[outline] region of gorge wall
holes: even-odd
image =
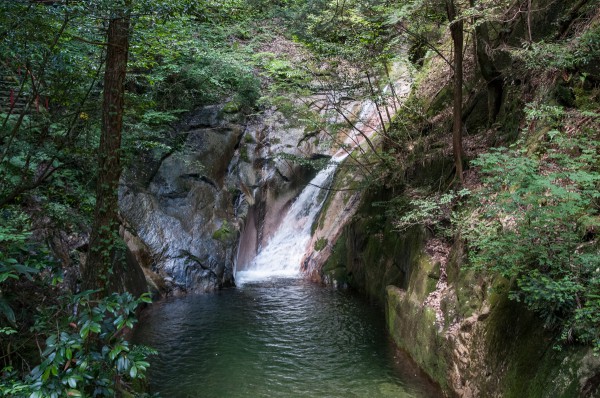
[[[415,225],[400,233],[395,217],[384,206],[389,201],[409,202],[414,191],[441,190],[452,185],[453,164],[449,134],[451,123],[451,69],[432,55],[417,76],[417,88],[410,94],[412,102],[389,125],[396,128],[401,117],[418,123],[402,139],[402,148],[397,149],[397,169],[380,173],[364,166],[386,162],[367,150],[361,157],[346,160],[338,169],[332,189],[315,225],[302,270],[313,280],[340,287],[352,287],[385,307],[388,329],[395,343],[409,354],[449,396],[474,397],[592,397],[600,395],[600,358],[589,348],[573,345],[555,349],[556,334],[544,329],[540,319],[522,304],[509,299],[510,281],[462,270],[466,262],[464,241],[460,235],[437,236],[427,224]],[[207,291],[233,285],[235,268],[246,265],[273,233],[288,205],[315,172],[274,154],[286,153],[307,159],[331,156],[331,149],[317,145],[322,137],[307,135],[303,126],[292,127],[279,112],[269,111],[257,118],[245,120],[237,112],[229,113],[224,105],[202,108],[184,121],[172,138],[181,143],[180,148],[157,160],[147,156],[126,176],[120,195],[122,213],[151,255],[149,275],[170,292]],[[468,88],[465,93],[465,156],[471,160],[490,147],[512,143],[528,122],[523,111],[527,103],[537,101],[564,102],[564,84],[559,75],[549,82],[530,76],[503,75],[498,105],[489,99],[498,89],[477,72],[476,55],[466,54]],[[585,2],[552,3],[529,22],[544,27],[534,35],[535,40],[553,32],[546,22]],[[499,54],[496,67],[508,71],[516,61],[506,54]],[[526,29],[525,22],[519,21],[505,35],[520,36]],[[597,77],[596,66],[585,72]],[[379,138],[373,141],[380,147],[385,146]],[[468,171],[467,178],[477,178]]]
[[[396,123],[406,140],[396,152],[398,170],[386,170],[365,179],[344,171],[339,172],[334,183],[341,190],[330,198],[315,226],[314,252],[307,256],[305,269],[313,279],[336,286],[350,286],[385,307],[388,330],[395,343],[409,354],[442,389],[447,396],[476,397],[600,397],[600,358],[590,346],[557,343],[560,332],[546,328],[539,315],[528,310],[524,303],[509,298],[509,292],[515,288],[515,281],[468,270],[468,252],[460,228],[453,227],[450,213],[438,216],[446,235],[426,219],[407,228],[399,227],[398,221],[407,210],[412,199],[426,197],[426,193],[444,191],[455,183],[450,139],[452,88],[450,67],[430,53],[419,72],[407,106],[397,117]],[[527,153],[539,153],[539,141],[552,127],[526,115],[525,108],[534,104],[563,107],[576,115],[582,104],[597,92],[598,62],[587,62],[579,72],[593,79],[584,87],[574,89],[574,83],[550,72],[534,76],[509,50],[487,47],[487,55],[492,57],[500,77],[495,78],[497,88],[476,70],[479,60],[469,51],[465,53],[466,71],[465,108],[463,112],[465,157],[473,159],[495,146],[509,146],[520,136]],[[597,21],[598,10],[585,1],[549,2],[532,1],[536,12],[530,14],[531,20],[515,19],[497,40],[518,47],[529,23],[537,28],[530,34],[533,40],[554,40],[557,27],[581,29],[597,26],[576,17],[587,6],[589,21]],[[465,173],[465,186],[476,191],[479,177],[472,168]],[[454,207],[466,212],[477,210],[459,204]],[[587,132],[597,138],[598,123]],[[552,128],[561,129],[570,124],[568,120]],[[360,193],[352,191],[361,186]]]
[[[372,101],[352,98],[343,92],[315,85],[312,96],[301,98],[293,103],[294,111],[285,115],[274,108],[265,110],[258,115],[246,117],[231,103],[203,107],[187,115],[164,141],[172,150],[159,156],[151,151],[143,152],[124,175],[119,194],[120,207],[126,228],[125,239],[131,252],[143,269],[153,290],[162,293],[204,292],[235,285],[235,269],[244,269],[274,233],[290,205],[306,185],[337,151],[367,152],[366,137],[374,133],[381,117]],[[405,63],[395,63],[388,75],[394,82],[395,99],[405,98],[410,89],[410,79]],[[313,104],[308,111],[334,125],[353,124],[334,133],[324,129],[311,129],[296,113],[306,112],[305,103]],[[331,218],[327,234],[336,234],[354,212],[356,207],[341,211],[342,218]],[[357,192],[351,204],[356,205],[359,196]],[[343,198],[334,194],[338,202]],[[312,238],[318,240],[323,233]]]
[[[460,271],[464,256],[462,244],[458,243],[451,247],[445,247],[424,227],[415,227],[403,233],[398,233],[391,220],[376,215],[382,215],[371,204],[386,197],[382,192],[375,192],[365,196],[356,215],[343,229],[331,250],[331,255],[319,272],[313,272],[313,278],[340,286],[350,286],[385,307],[388,330],[395,343],[410,355],[431,378],[438,383],[447,396],[475,397],[595,397],[598,393],[598,376],[600,372],[600,359],[592,349],[568,347],[558,351],[554,347],[556,334],[545,331],[539,318],[520,304],[508,299],[508,281],[497,279],[487,279],[470,272]]]
[[[234,285],[234,271],[241,231],[245,229],[240,255],[241,263],[252,257],[258,247],[272,232],[277,225],[281,213],[311,176],[312,170],[285,159],[282,154],[308,158],[320,155],[313,139],[304,139],[304,128],[291,126],[281,113],[271,110],[255,118],[246,118],[235,110],[231,111],[226,104],[204,107],[188,115],[167,140],[173,149],[168,153],[158,158],[151,153],[143,153],[126,174],[120,190],[120,202],[121,212],[129,228],[127,240],[129,248],[136,256],[154,290],[172,293],[209,291]]]

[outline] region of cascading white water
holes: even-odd
[[[355,129],[348,133],[344,143],[346,149],[340,149],[331,159],[330,164],[316,175],[295,200],[285,216],[276,232],[248,266],[243,270],[237,271],[235,276],[236,284],[240,286],[247,282],[264,280],[269,278],[286,277],[294,277],[299,275],[301,262],[306,253],[308,244],[311,238],[311,227],[327,196],[327,190],[332,182],[335,171],[340,163],[357,147],[364,141],[363,135],[371,136],[377,129],[368,125],[376,106],[369,100],[362,107]],[[362,130],[362,134],[357,132]]]
[[[267,279],[273,277],[293,277],[299,275],[300,269],[300,263],[305,253],[311,237],[311,226],[326,198],[326,189],[330,185],[337,166],[346,156],[342,155],[334,158],[327,167],[320,171],[295,200],[285,216],[275,234],[245,269],[236,273],[236,284],[241,285],[247,282]]]
[[[372,120],[375,109],[374,102],[367,101],[362,107],[355,129],[348,133],[345,142],[346,149],[341,149],[332,157],[329,165],[318,173],[295,200],[282,221],[278,229],[266,245],[246,268],[237,272],[235,276],[236,284],[240,286],[247,282],[264,280],[269,278],[286,277],[297,277],[300,273],[301,262],[306,252],[307,246],[311,238],[311,227],[326,198],[326,193],[331,183],[337,166],[357,147],[364,141],[363,135],[371,136],[377,129],[368,123]],[[357,132],[362,130],[362,134]]]
[[[247,282],[258,281],[276,277],[292,277],[299,276],[300,272],[301,262],[307,251],[311,236],[311,227],[327,196],[326,194],[338,165],[355,149],[374,134],[380,126],[378,115],[375,103],[367,100],[361,107],[355,126],[347,132],[343,147],[333,156],[329,165],[318,173],[296,199],[281,222],[279,227],[263,249],[259,249],[257,256],[242,270],[237,271],[235,276],[236,284],[240,286]]]

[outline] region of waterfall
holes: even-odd
[[[340,149],[333,155],[329,164],[315,176],[295,200],[280,224],[279,228],[263,248],[259,250],[255,258],[242,270],[236,272],[235,276],[236,284],[240,286],[247,282],[257,281],[275,277],[297,277],[300,273],[301,262],[307,251],[311,236],[311,227],[327,196],[327,190],[331,184],[338,165],[357,147],[363,143],[365,139],[364,135],[371,137],[376,130],[371,123],[375,113],[375,104],[371,101],[366,101],[362,106],[355,129],[348,132],[344,141],[345,149]],[[362,134],[357,132],[361,130]]]
[[[327,167],[320,171],[295,200],[272,237],[263,248],[259,248],[257,255],[244,269],[236,272],[235,279],[238,286],[247,282],[263,280],[273,277],[294,277],[299,276],[301,263],[307,252],[309,243],[311,239],[311,227],[327,196],[327,190],[331,184],[338,165],[354,150],[372,137],[381,126],[376,104],[370,100],[361,103],[354,127],[345,132],[345,138],[342,147],[333,155],[330,163]],[[401,85],[395,89],[402,96],[407,95],[410,85],[404,81],[400,81]],[[391,105],[399,104],[397,97]],[[384,94],[391,88],[388,86],[384,88]]]
[[[278,229],[265,246],[245,269],[236,273],[235,277],[237,286],[248,282],[262,280],[273,277],[294,277],[299,275],[301,261],[306,252],[308,244],[311,238],[311,227],[327,196],[327,189],[333,180],[333,176],[338,165],[346,156],[342,155],[333,158],[330,164],[316,175],[295,200],[284,217]]]

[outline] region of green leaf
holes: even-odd
[[[125,347],[121,345],[117,345],[109,352],[109,356],[110,360],[114,360],[119,354],[125,350]]]
[[[152,303],[152,298],[150,294],[149,293],[145,293],[140,296],[140,301],[146,303]]]
[[[73,377],[69,377],[67,381],[67,382],[71,388],[75,388],[77,385],[77,379]]]
[[[14,312],[8,303],[8,301],[4,298],[0,296],[0,314],[4,315],[11,324],[15,324],[16,321]]]
[[[97,322],[94,322],[90,323],[90,331],[95,333],[99,333],[101,332],[101,328],[100,324],[96,323]]]
[[[131,378],[136,378],[138,371],[136,366],[134,364],[131,368],[129,373]]]
[[[81,338],[86,339],[89,334],[90,330],[90,326],[89,321],[85,323],[84,324],[80,330],[80,334]]]
[[[120,372],[124,372],[129,368],[130,362],[128,358],[124,356],[120,356],[118,360],[117,361],[117,370]]]

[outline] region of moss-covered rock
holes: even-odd
[[[381,214],[379,208],[372,206],[372,197],[368,197],[361,208],[360,215],[344,228],[343,232],[335,244],[330,257],[322,268],[324,274],[329,270],[341,268],[345,268],[344,282],[376,302],[384,303],[386,286],[391,283],[402,286],[406,284],[411,269],[409,265],[417,254],[421,251],[422,239],[420,230],[411,231],[407,233],[401,234],[394,230],[394,226]],[[337,271],[336,275],[342,275],[341,271]],[[432,271],[431,266],[427,272]]]
[[[447,227],[444,239],[453,241],[449,256],[442,260],[427,251],[427,239],[438,230],[416,227],[403,234],[394,229],[394,215],[386,208],[372,206],[378,202],[409,203],[411,199],[452,185],[453,165],[448,135],[452,101],[452,89],[444,75],[446,66],[432,55],[418,72],[417,83],[405,107],[418,110],[419,119],[409,114],[397,116],[390,127],[391,133],[404,147],[395,153],[399,170],[389,170],[389,179],[369,188],[356,215],[345,227],[343,233],[334,245],[331,257],[322,269],[327,278],[342,280],[371,298],[385,303],[388,330],[395,343],[410,354],[448,396],[473,397],[600,397],[600,357],[589,348],[573,345],[556,348],[557,332],[545,329],[539,316],[527,310],[526,306],[509,298],[511,281],[465,269],[466,245],[455,226]],[[600,101],[600,92],[594,77],[587,83],[571,78],[582,72],[566,71],[562,81],[555,72],[546,76],[531,76],[531,70],[505,49],[496,48],[492,58],[502,80],[496,97],[490,97],[490,82],[477,67],[466,70],[464,120],[466,157],[477,156],[488,146],[509,146],[524,130],[529,153],[535,153],[549,130],[556,127],[525,117],[530,103],[540,103],[594,111]],[[517,47],[528,34],[534,42],[557,37],[557,29],[569,29],[585,2],[570,0],[549,4],[541,0],[532,0],[530,7],[537,10],[490,33],[490,45],[501,39],[507,45]],[[470,59],[467,51],[465,64],[476,65],[482,60]],[[477,173],[467,172],[467,179],[477,180]],[[494,99],[493,118],[489,110],[490,98]],[[467,181],[468,188],[477,187],[477,181]],[[502,24],[494,22],[489,27],[500,28]],[[420,194],[411,196],[409,190]]]
[[[314,248],[315,251],[320,251],[324,249],[327,245],[328,244],[328,240],[326,238],[322,237],[323,238],[319,238],[315,243]]]
[[[222,111],[223,113],[232,114],[239,112],[241,109],[241,104],[237,101],[229,101],[223,106]]]
[[[593,361],[583,366],[588,351],[577,347],[564,348],[562,352],[552,349],[557,336],[544,329],[538,317],[508,298],[510,282],[499,277],[491,279],[471,270],[462,270],[466,254],[463,240],[458,235],[443,265],[426,253],[426,241],[430,236],[424,228],[415,227],[404,233],[397,232],[388,214],[372,204],[388,199],[385,192],[373,190],[364,196],[362,206],[334,245],[331,256],[322,270],[326,280],[332,280],[355,288],[370,298],[385,303],[388,330],[395,343],[410,354],[417,363],[441,388],[447,396],[476,397],[578,397],[588,384],[590,392],[598,385],[594,383],[600,368],[592,368]],[[421,170],[417,166],[410,171],[411,181],[425,187],[431,181],[431,169]],[[438,160],[433,164],[439,164],[438,172],[444,169],[444,161]],[[422,163],[427,168],[431,163]]]
[[[435,312],[407,292],[395,286],[387,286],[386,317],[388,328],[395,343],[409,354],[434,381],[439,384],[443,391],[450,392],[451,390],[448,384],[448,363],[446,359],[447,351],[444,347],[446,343],[443,335],[438,329]]]
[[[225,243],[228,242],[236,236],[237,232],[229,223],[225,221],[220,227],[220,228],[215,231],[212,236],[213,239],[220,241]]]
[[[520,304],[510,300],[506,294],[501,294],[491,309],[486,306],[469,317],[444,327],[436,317],[436,310],[420,299],[427,277],[425,272],[413,272],[408,290],[388,285],[386,303],[386,317],[388,329],[395,343],[409,354],[448,396],[473,397],[537,397],[541,398],[560,397],[566,398],[584,396],[594,397],[599,393],[596,381],[600,370],[600,358],[590,350],[573,347],[557,350],[553,348],[556,336],[544,330],[539,319]]]

